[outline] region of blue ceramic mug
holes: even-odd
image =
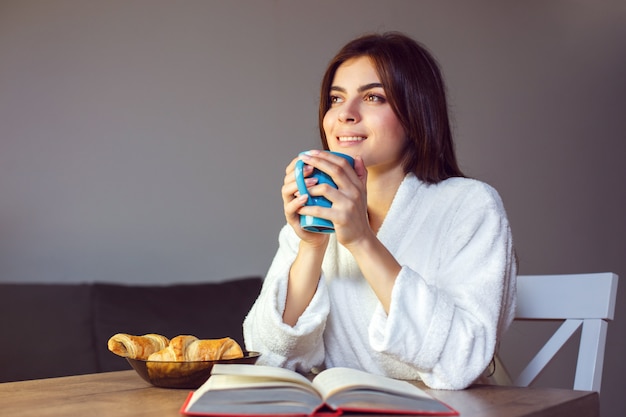
[[[307,231],[321,233],[334,233],[334,224],[329,220],[317,217],[306,215],[301,215],[300,218],[301,227]],[[299,193],[302,195],[308,194],[303,171],[305,164],[303,160],[297,160],[295,167],[295,177]],[[315,168],[310,177],[316,178],[319,184],[328,184],[336,189],[337,186],[329,175]],[[332,203],[323,196],[309,196],[305,204],[307,206],[312,206],[331,207]],[[351,156],[341,153],[327,151],[333,154],[345,158],[354,168],[354,160]],[[299,155],[308,153],[304,152]]]

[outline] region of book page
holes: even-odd
[[[211,415],[215,414],[240,416],[245,415],[269,415],[273,416],[286,414],[293,415],[310,415],[321,405],[321,399],[302,390],[300,385],[294,389],[282,386],[277,389],[267,388],[252,388],[209,390],[201,396],[194,399],[192,394],[184,406],[184,413],[192,415]]]
[[[287,369],[278,367],[258,365],[236,364],[215,364],[212,369],[211,375],[220,375],[218,374],[248,376],[261,377],[265,377],[274,381],[279,380],[290,381],[301,384],[301,385],[312,386],[311,382],[304,376],[294,371]]]
[[[354,369],[348,368],[337,367],[327,369],[316,376],[313,380],[313,384],[323,397],[326,398],[340,391],[348,391],[352,389],[361,389],[365,388],[383,392],[398,394],[410,397],[433,399],[427,393],[406,381],[398,380]]]
[[[266,366],[239,364],[215,364],[212,369],[210,378],[200,387],[194,393],[194,397],[198,397],[208,390],[222,390],[231,389],[256,388],[264,387],[273,388],[284,386],[298,387],[312,393],[317,397],[321,397],[313,385],[306,377],[294,371],[282,368]]]
[[[201,394],[208,390],[239,390],[252,388],[256,389],[267,388],[292,388],[297,389],[311,393],[316,397],[321,397],[314,387],[289,380],[278,380],[274,378],[261,376],[233,375],[217,374],[219,375],[212,375],[202,387],[197,390]]]
[[[193,392],[188,402],[187,409],[192,410],[198,407],[202,409],[212,409],[218,405],[223,408],[255,405],[277,409],[269,404],[274,401],[277,408],[285,408],[287,402],[291,406],[305,407],[311,411],[317,407],[322,401],[320,395],[307,378],[293,371],[281,368],[255,365],[233,365],[215,364],[212,369],[211,376],[203,385]],[[224,400],[228,404],[223,404]]]

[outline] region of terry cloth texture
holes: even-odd
[[[299,239],[288,224],[281,230],[278,250],[266,277],[261,293],[246,318],[244,325],[244,336],[247,349],[262,352],[259,363],[285,367],[307,372],[316,367],[346,366],[401,379],[422,379],[429,387],[441,389],[461,389],[470,385],[488,366],[495,352],[499,337],[514,318],[516,265],[510,228],[500,197],[493,188],[482,182],[465,178],[452,178],[435,185],[426,185],[410,173],[400,186],[385,220],[377,236],[402,266],[394,286],[389,314],[385,312],[350,253],[332,236],[324,259],[322,275],[315,296],[294,327],[282,323],[289,270],[297,254]]]

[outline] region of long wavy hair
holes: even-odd
[[[372,60],[389,102],[405,131],[407,138],[404,153],[403,166],[405,173],[413,172],[419,179],[427,183],[437,183],[451,177],[463,177],[456,158],[449,119],[445,85],[438,63],[432,55],[424,46],[403,34],[395,32],[362,36],[346,44],[330,62],[324,75],[321,86],[319,113],[319,128],[324,149],[328,149],[327,139],[323,127],[323,118],[331,106],[330,91],[335,74],[340,65],[351,59],[366,56]]]

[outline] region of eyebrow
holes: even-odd
[[[359,93],[375,88],[383,88],[383,85],[380,83],[370,83],[359,87],[357,90]],[[333,91],[338,91],[344,93],[348,92],[345,88],[337,86],[331,86],[330,90]]]

